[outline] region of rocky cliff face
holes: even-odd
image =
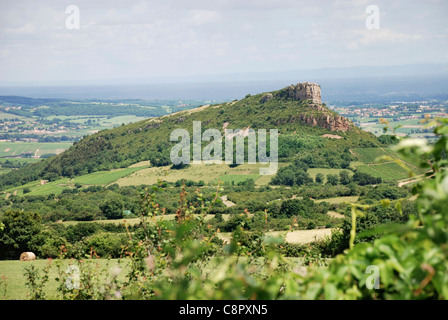
[[[321,89],[318,84],[314,83],[304,82],[306,83],[299,83],[296,85],[292,85],[282,90],[287,96],[289,98],[297,100],[311,100],[312,103],[317,104],[321,104]]]
[[[330,110],[323,106],[321,102],[321,87],[315,83],[306,82],[304,83],[299,83],[296,85],[292,85],[283,89],[279,92],[281,96],[296,100],[307,100],[311,102],[308,106],[310,112],[306,112],[299,115],[299,119],[305,123],[314,126],[320,126],[329,130],[346,132],[351,129],[351,124],[349,120],[341,116],[332,114]]]
[[[332,131],[340,131],[345,132],[351,129],[351,124],[349,120],[341,116],[336,115],[334,116],[326,114],[318,115],[318,116],[307,114],[301,114],[300,119],[305,123],[314,126],[319,126],[328,129]]]

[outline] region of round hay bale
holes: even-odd
[[[32,252],[23,252],[20,256],[20,260],[23,261],[32,261],[36,259],[36,257],[34,253]]]

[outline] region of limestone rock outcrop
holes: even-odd
[[[334,131],[340,131],[345,132],[351,129],[351,123],[349,120],[330,111],[326,106],[322,105],[321,98],[321,88],[318,84],[310,82],[307,82],[289,86],[279,91],[278,95],[283,98],[298,100],[307,100],[309,103],[305,112],[301,111],[297,118],[309,125],[322,127]]]
[[[290,98],[297,100],[310,100],[314,104],[321,104],[321,89],[318,84],[309,82],[299,83],[295,85],[292,85],[283,89],[281,93],[286,95],[289,99]]]
[[[337,115],[332,115],[324,114],[315,116],[310,114],[301,114],[300,119],[305,123],[314,126],[319,126],[328,129],[332,131],[340,131],[345,132],[349,130],[351,126],[350,122],[347,118]]]

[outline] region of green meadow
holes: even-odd
[[[0,157],[9,156],[15,156],[25,153],[29,152],[35,155],[40,156],[44,154],[53,153],[60,153],[70,147],[73,143],[50,143],[28,142],[0,142]]]

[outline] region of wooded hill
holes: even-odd
[[[171,165],[170,150],[176,143],[169,140],[171,132],[176,128],[187,129],[192,135],[193,121],[201,121],[202,129],[215,128],[224,132],[224,129],[244,129],[249,127],[253,129],[279,129],[279,161],[291,162],[299,158],[311,157],[313,161],[320,161],[320,167],[343,167],[342,162],[349,163],[350,159],[340,158],[349,156],[348,148],[376,147],[382,145],[375,136],[359,129],[347,119],[330,110],[320,102],[320,87],[309,83],[290,86],[277,91],[247,96],[240,100],[212,105],[201,106],[195,109],[187,110],[156,118],[152,118],[90,135],[75,143],[63,153],[0,176],[0,190],[41,179],[53,181],[62,177],[74,177],[93,172],[127,167],[137,162],[150,160],[152,166]],[[309,92],[310,88],[319,92]]]

